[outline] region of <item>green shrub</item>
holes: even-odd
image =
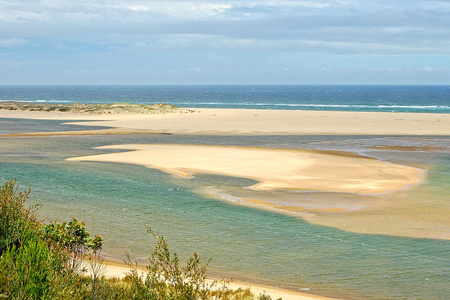
[[[202,264],[199,256],[195,253],[188,259],[185,267],[181,267],[177,253],[171,253],[168,246],[163,237],[157,236],[148,228],[148,232],[152,234],[157,240],[157,244],[149,260],[146,274],[140,275],[136,268],[138,264],[133,264],[129,256],[127,263],[133,270],[127,275],[126,279],[130,286],[131,292],[135,299],[155,299],[159,300],[192,299],[210,299],[213,297],[216,299],[222,299],[220,289],[217,288],[218,282],[207,283],[206,276],[207,264]],[[214,296],[211,292],[216,289]]]
[[[234,291],[228,290],[226,282],[206,282],[206,272],[209,261],[204,265],[196,253],[188,259],[185,266],[181,266],[177,253],[171,253],[163,237],[156,236],[149,228],[148,230],[157,240],[157,244],[151,255],[145,275],[137,271],[137,263],[133,264],[129,256],[127,263],[132,269],[123,280],[104,278],[102,272],[103,260],[100,254],[103,243],[102,237],[96,236],[92,239],[82,223],[74,218],[70,222],[43,224],[36,219],[36,205],[24,207],[31,191],[19,192],[15,180],[3,183],[0,187],[0,298],[13,299],[111,299],[186,300],[221,299],[226,300],[255,299],[248,289]],[[84,276],[82,264],[90,270],[90,276]],[[271,299],[266,295],[262,295],[257,299]]]
[[[0,260],[0,292],[10,299],[64,299],[64,295],[76,280],[76,274],[65,270],[66,255],[51,250],[48,243],[43,240],[38,232],[40,225],[35,216],[36,206],[27,209],[24,205],[31,191],[19,192],[15,180],[3,183],[0,187],[0,243],[1,247]]]
[[[19,192],[16,184],[16,180],[11,181],[7,181],[0,186],[0,255],[10,246],[13,244],[19,246],[27,236],[33,235],[37,228],[38,224],[35,214],[35,205],[27,209],[24,205],[25,201],[28,199],[30,192],[29,188],[26,192]]]
[[[97,235],[92,239],[85,228],[85,224],[79,221],[74,217],[70,222],[66,223],[67,222],[59,223],[55,222],[50,224],[41,226],[40,231],[44,239],[48,241],[52,245],[57,247],[61,250],[65,251],[69,257],[69,263],[68,267],[72,269],[77,269],[79,268],[83,258],[91,252],[88,251],[92,250],[93,254],[97,254],[101,249],[103,245],[103,241],[101,237]]]
[[[0,262],[0,269],[3,271],[1,277],[3,278],[5,293],[15,299],[54,299],[60,292],[61,286],[58,285],[58,278],[63,272],[63,265],[60,260],[53,255],[49,249],[48,245],[37,239],[33,240],[30,239],[19,247],[14,244],[5,251]]]

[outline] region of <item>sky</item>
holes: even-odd
[[[196,0],[139,1],[129,0],[0,0],[0,85],[23,84],[252,84],[450,84],[450,1],[410,0],[312,0],[266,0],[228,1]]]

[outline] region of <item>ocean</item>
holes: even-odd
[[[195,251],[205,260],[212,258],[209,268],[211,277],[223,277],[349,299],[447,299],[450,294],[450,240],[408,237],[392,235],[356,233],[304,220],[298,217],[241,205],[238,197],[273,197],[299,201],[312,206],[338,202],[349,205],[348,215],[363,202],[380,204],[384,209],[378,213],[385,224],[402,220],[403,225],[413,227],[421,223],[449,237],[448,217],[450,213],[450,138],[441,136],[254,136],[106,135],[102,136],[0,138],[0,180],[16,179],[24,190],[31,185],[33,196],[42,200],[39,216],[48,221],[63,221],[75,217],[85,222],[91,233],[103,236],[105,243],[104,255],[121,260],[127,251],[144,266],[156,243],[146,232],[145,225],[150,226],[156,234],[164,236],[170,248],[184,259]],[[98,154],[112,150],[96,150],[99,146],[132,143],[201,144],[293,148],[299,149],[352,152],[395,163],[427,168],[427,178],[418,188],[389,195],[361,196],[340,193],[284,192],[265,193],[250,191],[244,187],[254,184],[253,180],[212,175],[199,175],[192,179],[178,178],[153,169],[140,166],[109,163],[65,161],[70,157]],[[54,86],[2,86],[0,90],[0,100],[44,102],[74,102],[97,103],[113,102],[152,103],[164,102],[183,107],[290,109],[450,113],[450,86],[164,86]],[[0,119],[0,133],[85,129],[80,126],[64,125],[62,121]],[[317,218],[337,216],[319,213]],[[210,190],[221,191],[214,195]],[[404,147],[402,151],[392,149]]]
[[[213,108],[242,108],[298,110],[371,111],[412,112],[450,113],[450,86],[383,86],[363,85],[359,86],[331,85],[269,85],[259,86],[255,85],[215,86],[182,86],[0,86],[0,101],[16,101],[58,103],[80,102],[85,103],[107,103],[126,102],[142,104],[169,103],[180,107]]]

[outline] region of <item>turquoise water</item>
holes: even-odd
[[[155,136],[117,136],[33,138],[5,138],[0,140],[0,179],[18,178],[22,187],[31,186],[34,195],[44,201],[39,214],[48,220],[67,220],[74,216],[84,221],[92,233],[102,235],[105,240],[105,255],[121,259],[127,251],[144,263],[156,243],[147,233],[144,226],[149,225],[156,233],[165,237],[170,247],[184,258],[194,252],[206,259],[212,257],[210,268],[211,275],[228,277],[260,283],[277,285],[299,291],[306,290],[315,293],[360,299],[447,299],[450,294],[450,242],[445,240],[420,239],[351,233],[332,228],[310,224],[298,218],[255,209],[200,196],[196,191],[199,187],[211,185],[227,188],[247,186],[252,182],[244,179],[203,175],[191,180],[176,178],[158,171],[138,166],[109,163],[69,162],[64,158],[101,153],[93,147],[114,144],[141,143],[174,143],[273,146],[310,149],[339,150],[352,149],[361,153],[369,153],[382,159],[410,164],[425,164],[431,166],[424,188],[430,197],[438,197],[442,206],[449,207],[450,166],[449,151],[405,152],[370,150],[373,145],[398,145],[415,143],[420,146],[449,147],[449,138],[437,137],[422,138],[388,137],[344,137],[310,136],[285,137],[281,136],[241,137]]]

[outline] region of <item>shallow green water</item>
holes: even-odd
[[[204,198],[193,192],[200,186],[212,184],[219,186],[246,186],[252,182],[248,180],[205,175],[191,181],[173,177],[158,171],[138,166],[108,163],[70,162],[63,160],[68,157],[101,153],[93,147],[111,144],[138,143],[172,143],[221,144],[296,147],[309,149],[364,150],[368,146],[379,143],[401,143],[398,138],[357,137],[215,137],[176,136],[87,136],[81,137],[33,138],[0,139],[0,179],[18,178],[22,187],[32,186],[34,196],[44,200],[40,214],[49,220],[67,220],[74,216],[84,221],[92,233],[102,235],[105,240],[105,251],[107,255],[121,258],[126,250],[142,260],[152,252],[155,242],[145,231],[144,225],[149,225],[156,233],[164,236],[172,249],[185,257],[196,251],[204,258],[213,258],[210,268],[212,275],[220,275],[267,284],[276,284],[296,290],[308,290],[319,293],[369,299],[447,299],[450,294],[450,241],[407,238],[349,233],[337,229],[309,224],[297,218],[235,205],[233,203]],[[407,157],[381,152],[374,153],[390,160],[413,162],[434,166],[423,188],[440,199],[442,205],[448,206],[450,164],[448,153],[409,153]],[[428,138],[420,144],[448,144],[448,140],[440,138]]]

